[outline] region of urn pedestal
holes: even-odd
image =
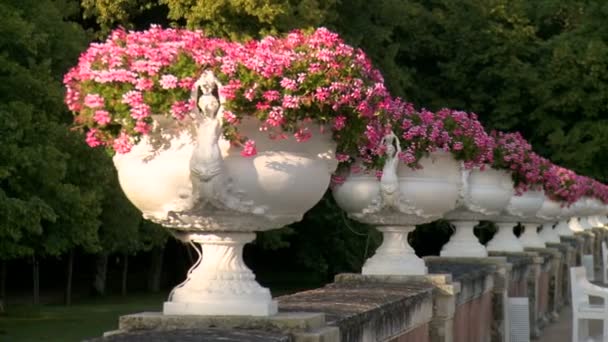
[[[440,255],[446,257],[487,257],[487,251],[474,234],[473,230],[478,221],[495,219],[506,207],[513,194],[513,184],[510,174],[504,171],[488,168],[483,171],[461,169],[463,185],[459,200],[459,207],[444,216],[455,226],[455,233],[441,250]]]
[[[513,229],[516,224],[523,221],[528,222],[535,219],[537,214],[544,204],[545,198],[543,191],[528,191],[521,194],[514,194],[511,198],[507,207],[502,215],[495,220],[498,227],[498,233],[487,243],[487,250],[494,252],[523,252],[526,245],[525,241],[516,237],[513,233]]]

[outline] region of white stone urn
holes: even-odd
[[[518,194],[513,194],[503,214],[495,220],[498,230],[492,239],[487,243],[487,251],[523,252],[524,247],[532,247],[531,244],[537,244],[533,235],[526,238],[517,238],[513,233],[513,227],[519,222],[525,225],[527,230],[534,230],[534,235],[537,229],[528,229],[536,219],[536,215],[543,205],[545,198],[543,191],[533,190]]]
[[[487,251],[474,234],[473,229],[480,220],[495,220],[507,206],[513,194],[513,182],[511,178],[511,174],[503,170],[498,170],[488,167],[482,171],[478,169],[468,170],[462,168],[461,173],[463,181],[463,185],[459,200],[458,207],[444,216],[455,226],[455,231],[448,242],[443,246],[440,255],[446,257],[487,257]]]
[[[549,198],[545,198],[543,205],[537,214],[540,219],[544,220],[543,226],[540,232],[540,236],[544,241],[546,243],[560,243],[559,233],[553,228],[556,222],[562,217],[561,215],[562,211],[560,202],[555,201]]]
[[[448,152],[434,152],[420,160],[422,169],[413,170],[394,157],[400,148],[398,139],[392,135],[384,139],[387,143],[387,160],[380,180],[374,175],[363,173],[351,173],[347,175],[345,182],[333,189],[333,195],[338,205],[348,213],[349,217],[361,222],[376,226],[383,235],[383,242],[372,257],[367,260],[362,269],[362,273],[368,275],[420,275],[428,273],[423,260],[416,255],[408,242],[408,234],[415,229],[415,225],[426,223],[439,219],[447,212],[454,209],[461,184],[459,165]]]
[[[178,124],[170,119],[158,120],[154,131],[139,142],[129,153],[116,155],[114,161],[121,186],[129,200],[143,212],[143,216],[170,229],[173,234],[185,242],[200,245],[199,259],[190,270],[185,281],[173,290],[163,309],[164,314],[181,315],[242,315],[267,316],[277,313],[277,303],[272,300],[269,290],[260,286],[242,258],[243,246],[256,238],[254,232],[279,228],[301,219],[303,214],[319,201],[329,186],[330,177],[337,165],[334,156],[335,146],[330,133],[322,134],[315,130],[312,138],[304,143],[297,143],[293,138],[274,142],[259,130],[256,120],[244,120],[239,128],[242,133],[255,141],[257,146],[257,156],[245,157],[221,135],[222,99],[215,96],[214,88],[222,86],[210,72],[205,72],[197,82],[193,95],[198,105],[192,121]]]

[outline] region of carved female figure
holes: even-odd
[[[399,202],[399,181],[397,172],[399,161],[398,157],[401,149],[397,136],[392,132],[385,136],[382,140],[386,147],[386,158],[380,183],[382,200],[385,207],[397,206]]]
[[[223,160],[218,143],[221,133],[221,121],[223,110],[218,95],[219,82],[210,71],[205,71],[195,83],[192,96],[195,101],[195,108],[193,112],[197,125],[197,136],[196,145],[190,160],[191,179],[193,187],[193,201],[206,200],[211,201],[215,206],[223,206],[214,200],[228,183]]]

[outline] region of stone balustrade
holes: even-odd
[[[394,342],[508,342],[509,336],[508,297],[529,297],[531,338],[542,336],[542,329],[553,322],[569,301],[568,267],[580,265],[580,256],[598,243],[595,239],[605,240],[608,235],[603,231],[573,237],[562,237],[562,243],[547,244],[547,248],[529,248],[524,252],[491,252],[489,257],[440,257],[430,256],[423,258],[430,274],[415,276],[387,276],[352,274],[338,274],[333,282],[323,287],[276,298],[280,313],[269,317],[231,316],[172,316],[159,313],[144,313],[122,316],[119,321],[119,330],[108,333],[97,341],[144,341],[148,342],[172,340],[189,341],[244,341],[347,342],[387,341]]]

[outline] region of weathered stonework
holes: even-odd
[[[491,255],[496,256],[503,256],[507,258],[507,261],[513,265],[513,269],[511,281],[509,285],[508,297],[528,297],[529,303],[530,325],[530,330],[531,338],[536,338],[540,336],[540,330],[538,322],[538,318],[539,302],[538,304],[541,271],[541,267],[544,261],[536,252],[492,252]]]
[[[461,288],[459,282],[453,282],[451,274],[433,274],[414,276],[369,276],[354,274],[341,274],[335,277],[337,282],[344,281],[351,279],[359,279],[367,281],[403,283],[412,282],[423,282],[431,284],[434,288],[433,295],[433,317],[428,327],[429,335],[429,341],[434,342],[452,342],[454,329],[453,320],[456,307],[456,300]],[[411,341],[419,341],[417,338]]]
[[[544,260],[541,269],[539,292],[538,323],[541,329],[553,321],[557,320],[558,316],[558,304],[561,300],[561,262],[562,256],[559,250],[551,248],[526,248],[527,251],[535,252],[542,256]]]
[[[504,258],[464,258],[424,257],[431,273],[451,273],[455,282],[459,282],[461,289],[456,298],[456,308],[453,321],[453,341],[457,342],[490,341],[508,341],[508,324],[506,320],[506,299],[507,293],[504,285],[507,281],[510,267]]]
[[[335,282],[324,287],[277,298],[281,312],[321,312],[325,314],[327,325],[331,327],[337,327],[340,332],[340,341],[344,342],[385,341],[407,341],[414,336],[420,337],[428,336],[428,325],[432,319],[433,309],[433,296],[434,287],[431,283],[421,281],[393,282],[380,279],[374,281],[374,276],[368,277],[357,275],[337,276]]]

